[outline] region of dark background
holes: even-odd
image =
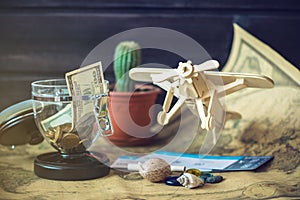
[[[191,37],[200,43],[212,57],[219,60],[222,66],[226,62],[231,46],[233,35],[232,23],[235,22],[275,49],[295,66],[300,67],[299,47],[300,43],[300,5],[298,0],[188,0],[149,0],[145,1],[131,0],[126,1],[104,0],[97,1],[69,0],[62,1],[54,0],[35,1],[31,0],[12,0],[8,1],[0,1],[0,111],[6,107],[22,100],[29,99],[31,95],[30,83],[34,80],[53,78],[64,78],[64,73],[80,66],[86,55],[98,44],[109,37],[122,31],[134,28],[152,26],[170,28],[181,32]],[[143,55],[143,63],[154,62],[162,63],[175,67],[178,61],[173,56],[159,52],[145,51]],[[104,75],[113,82],[112,68]]]

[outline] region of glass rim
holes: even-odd
[[[77,101],[81,100],[84,101],[93,100],[107,96],[109,95],[106,93],[102,93],[104,94],[98,94],[82,96],[67,96],[69,95],[63,96],[40,96],[32,95],[32,99],[37,101],[52,102],[66,102]]]
[[[57,78],[59,79],[48,79],[33,81],[31,84],[31,86],[38,87],[50,87],[48,88],[57,87],[66,87],[67,85],[67,84],[66,80],[62,78]],[[52,85],[47,84],[43,84],[41,83],[57,82],[61,82],[59,81],[64,82],[64,84]],[[109,82],[108,80],[104,80],[104,84],[107,84],[108,86]]]
[[[38,80],[31,83],[32,86],[39,87],[66,87],[67,85],[66,80],[64,79],[45,79],[43,80]],[[47,84],[43,84],[41,83],[57,82],[61,82],[59,81],[64,82],[64,84],[52,85]]]
[[[34,92],[35,90],[34,88],[61,88],[67,89],[67,83],[65,79],[44,79],[46,80],[41,80],[35,81],[31,83],[32,87],[32,99],[37,101],[54,102],[68,102],[82,100],[82,101],[93,100],[104,96],[108,96],[108,89],[107,87],[107,92],[105,92],[101,94],[94,94],[78,96],[72,96],[68,94],[67,94],[56,96],[45,94],[38,94]],[[109,81],[107,80],[104,80],[105,82],[98,85],[109,85]],[[54,83],[58,83],[57,85],[53,84],[48,84],[52,82]],[[59,84],[62,83],[64,84]]]

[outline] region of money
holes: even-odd
[[[60,142],[59,143],[62,148],[67,149],[71,149],[77,147],[80,141],[80,139],[78,135],[73,133],[66,133],[62,138]]]
[[[78,126],[77,130],[81,125],[84,117],[89,116],[93,116],[95,115],[94,111],[96,111],[96,116],[99,123],[99,127],[102,131],[102,135],[109,135],[111,132],[110,120],[109,120],[107,108],[107,93],[108,91],[107,84],[104,79],[102,67],[101,62],[98,62],[79,69],[66,73],[65,78],[67,82],[69,93],[73,98],[72,105],[72,121],[73,123],[72,130]],[[94,100],[83,100],[82,97],[94,97]],[[90,124],[94,121],[89,121]]]
[[[72,114],[73,112],[72,119],[73,123],[72,130],[78,121],[79,123],[80,118],[94,111],[94,105],[93,101],[89,100],[82,100],[82,97],[91,97],[92,95],[96,95],[103,94],[105,90],[103,86],[104,79],[101,62],[96,63],[92,64],[67,73],[66,72],[65,77],[70,95],[73,97],[73,101],[71,102],[72,106]]]
[[[107,95],[103,95],[101,98],[97,99],[96,103],[95,104],[95,110],[97,114],[97,118],[100,128],[103,132],[102,131],[102,135],[108,136],[112,134],[112,132],[110,120],[108,111],[108,107],[107,103],[108,101],[108,97]]]
[[[235,72],[252,73],[264,75],[272,78],[275,84],[275,88],[280,87],[292,87],[299,88],[300,84],[300,71],[277,52],[269,46],[258,39],[243,29],[238,25],[234,23],[234,36],[231,51],[227,62],[224,67],[222,71]],[[240,101],[240,98],[244,96],[249,96],[256,93],[260,91],[260,89],[254,88],[250,88],[248,89],[239,91],[226,97],[226,102],[236,102]]]
[[[280,85],[283,86],[293,86],[300,87],[300,71],[277,52],[266,44],[259,40],[236,24],[234,24],[234,37],[230,54],[229,58],[226,64],[223,69],[223,71],[234,72],[240,72],[253,73],[265,75],[271,77],[274,81],[276,86]]]
[[[51,130],[46,130],[48,131],[45,131],[44,135],[48,138],[53,141],[55,137],[55,131]]]
[[[41,121],[41,125],[44,130],[46,131],[50,129],[51,128],[56,127],[59,125],[67,123],[72,123],[72,108],[70,104],[67,104],[64,108],[55,114],[50,117],[46,119]]]
[[[84,141],[88,140],[90,139],[85,138],[81,140],[77,132],[68,132],[71,130],[72,124],[70,123],[67,123],[52,127],[43,134],[49,139],[51,144],[63,150],[64,152],[81,152],[86,150],[86,146],[81,146]],[[80,150],[81,151],[76,151],[79,150],[79,149],[74,149],[78,147],[79,146],[80,146]]]
[[[61,126],[58,126],[54,128],[54,139],[52,140],[55,144],[56,142],[57,144],[58,140],[59,142],[62,136]]]
[[[70,123],[66,123],[62,125],[61,124],[62,132],[67,133],[65,132],[70,132],[72,127],[72,124]]]

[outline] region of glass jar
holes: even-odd
[[[70,96],[68,88],[65,79],[53,79],[51,80],[46,80],[36,81],[32,83],[32,92],[33,106],[35,122],[39,130],[47,141],[56,149],[61,153],[70,154],[76,154],[84,152],[90,147],[100,134],[107,135],[112,133],[107,107],[108,85],[108,80],[102,86],[104,93],[102,94],[89,94],[87,93],[82,96]]]

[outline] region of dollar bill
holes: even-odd
[[[234,23],[234,37],[230,54],[227,62],[222,71],[235,72],[240,72],[260,74],[268,76],[274,80],[276,86],[293,86],[300,87],[300,73],[298,69],[289,62],[277,52],[269,46],[252,35],[243,29],[238,25]]]
[[[105,83],[101,62],[98,62],[93,64],[83,67],[65,74],[65,78],[68,86],[69,94],[73,97],[72,104],[72,120],[73,122],[72,129],[77,128],[74,126],[79,125],[76,127],[82,127],[80,124],[83,118],[93,118],[88,116],[94,116],[95,105],[97,107],[98,104],[93,100],[83,99],[86,97],[92,97],[98,95],[107,94],[108,90],[106,82]],[[110,129],[107,109],[107,97],[105,96],[99,99],[99,107],[95,110],[98,112],[97,116],[99,121],[100,127],[104,130]]]

